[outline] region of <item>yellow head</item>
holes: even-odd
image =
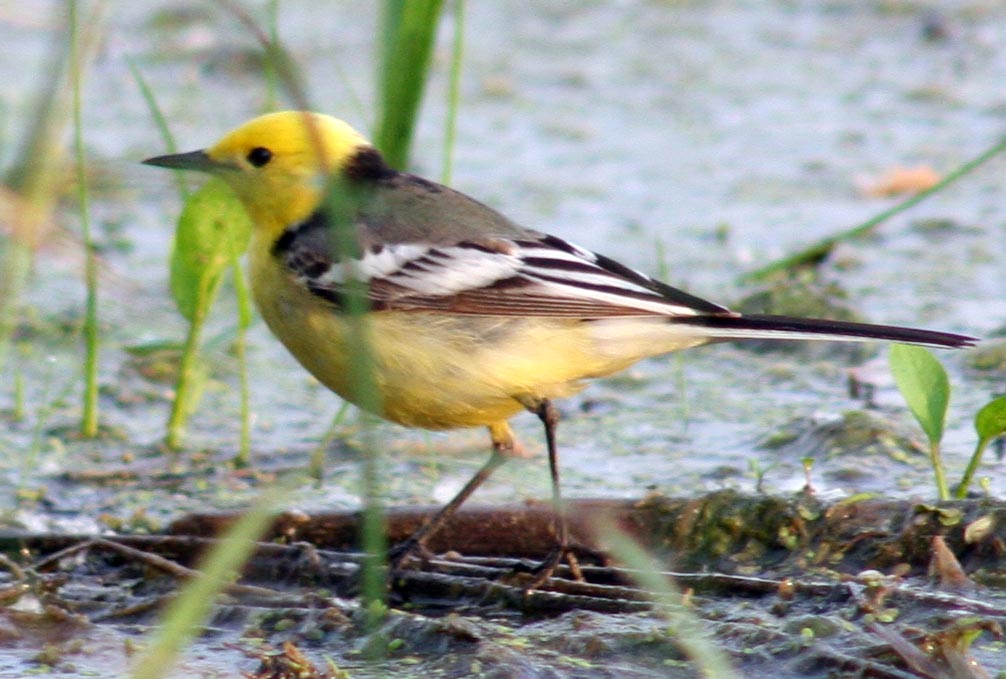
[[[323,114],[301,111],[283,111],[260,116],[233,130],[208,149],[147,159],[143,163],[162,167],[209,172],[220,177],[229,184],[244,204],[256,225],[273,231],[301,221],[311,214],[319,205],[330,174],[343,169],[360,149],[369,147],[368,142],[344,121]]]

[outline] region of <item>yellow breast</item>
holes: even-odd
[[[343,315],[292,279],[266,248],[252,246],[251,281],[257,305],[271,330],[307,370],[340,396],[362,407],[375,401],[354,379],[354,363],[369,362],[378,405],[373,408],[382,417],[409,426],[440,429],[492,424],[505,420],[524,408],[524,404],[541,398],[557,398],[574,393],[582,387],[581,380],[622,368],[630,362],[599,356],[588,324],[569,319],[468,316],[453,316],[429,312],[376,312],[354,319]],[[368,359],[352,348],[353,323],[363,322]]]

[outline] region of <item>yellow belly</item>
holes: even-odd
[[[257,304],[269,327],[305,368],[325,385],[352,403],[372,409],[387,419],[409,426],[440,429],[493,424],[506,419],[523,409],[522,401],[566,396],[580,389],[587,358],[586,338],[577,321],[473,316],[451,316],[422,312],[375,312],[355,319],[344,316],[276,270],[253,269],[252,284]],[[367,342],[365,353],[351,339],[362,329]],[[360,367],[370,365],[370,379],[360,379]]]
[[[582,380],[617,372],[643,357],[702,343],[702,338],[669,335],[666,319],[616,319],[592,322],[564,318],[492,316],[453,316],[430,312],[374,312],[354,319],[345,316],[292,280],[271,256],[252,260],[252,286],[259,309],[271,329],[305,368],[340,396],[383,417],[408,426],[438,429],[498,424],[540,399],[565,397],[583,388]],[[362,332],[367,344],[364,352],[351,339]],[[369,365],[369,378],[360,379],[360,367]]]

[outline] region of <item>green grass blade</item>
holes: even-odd
[[[324,462],[329,447],[335,439],[350,410],[351,404],[347,401],[343,401],[325,433],[311,454],[308,469],[308,476],[316,481],[317,487],[321,488],[324,477]]]
[[[239,364],[240,394],[240,418],[239,451],[234,461],[235,465],[241,467],[249,466],[251,461],[251,395],[248,371],[247,354],[247,331],[253,319],[251,295],[239,260],[236,256],[232,261],[231,268],[233,274],[239,321],[234,346],[235,355]]]
[[[64,33],[52,30],[53,44],[49,64],[40,70],[49,77],[42,84],[33,111],[29,116],[30,126],[22,142],[15,161],[5,174],[4,183],[15,192],[25,196],[51,189],[51,179],[64,158],[61,139],[69,119],[64,78],[70,61],[70,46]],[[64,9],[53,4],[53,25],[60,25],[64,16]]]
[[[45,239],[51,228],[62,166],[65,156],[62,139],[69,117],[66,95],[65,76],[70,60],[69,44],[63,31],[54,30],[47,64],[39,71],[46,76],[40,84],[32,111],[28,118],[30,122],[13,161],[4,174],[3,185],[9,191],[11,222],[0,229],[0,372],[4,368],[23,292],[27,283],[36,250]],[[52,4],[52,24],[58,27],[64,20],[66,7]]]
[[[23,363],[17,363],[14,370],[13,389],[12,399],[13,403],[10,416],[12,421],[18,423],[23,421],[26,416],[25,393],[25,381]]]
[[[264,62],[264,76],[266,91],[264,105],[265,112],[275,111],[278,107],[279,75],[276,60],[268,58]],[[278,18],[279,0],[269,0],[266,5],[268,32],[268,40],[271,45],[279,45],[279,27]]]
[[[200,400],[206,381],[206,368],[199,356],[204,319],[198,318],[190,321],[187,331],[182,353],[179,362],[171,410],[168,421],[165,442],[170,450],[177,451],[183,447],[188,418],[195,410]]]
[[[285,498],[290,489],[277,487],[265,492],[252,507],[222,536],[216,546],[207,554],[200,567],[201,575],[187,583],[171,602],[148,648],[138,661],[131,675],[133,679],[160,679],[170,672],[179,653],[200,631],[216,597],[226,585],[234,581],[242,565],[247,561],[255,547],[255,541],[265,532],[272,520],[275,507]]]
[[[378,497],[379,486],[377,482],[383,471],[379,458],[379,449],[373,440],[373,426],[364,426],[363,433],[368,454],[364,456],[364,527],[362,531],[362,544],[368,556],[364,563],[362,582],[363,599],[370,601],[383,601],[386,583],[386,570],[384,562],[386,550],[382,509]],[[372,364],[369,342],[362,313],[366,307],[362,286],[348,285],[344,302],[347,313],[347,335],[348,351],[354,371],[351,377],[357,391],[354,400],[364,408],[379,409],[379,399],[371,368]],[[270,40],[239,3],[234,0],[219,0],[220,4],[239,21],[260,43],[268,60],[272,60],[280,85],[298,109],[313,110],[295,63],[279,45]],[[337,182],[330,189],[325,204],[332,227],[334,249],[338,259],[346,259],[345,253],[354,252],[357,244],[349,226],[358,197],[344,185]],[[368,610],[378,611],[382,606],[368,606]],[[376,622],[376,613],[371,619]]]
[[[218,4],[239,21],[242,26],[253,36],[263,49],[265,61],[279,84],[291,100],[295,108],[302,110],[313,110],[304,85],[304,79],[301,75],[296,63],[282,46],[276,41],[277,35],[270,36],[263,31],[243,5],[236,0],[216,0]]]
[[[884,222],[916,205],[931,196],[939,192],[984,165],[997,156],[1006,152],[1006,139],[1002,139],[976,157],[957,168],[932,187],[915,194],[857,226],[835,235],[823,239],[794,254],[787,256],[740,277],[741,283],[762,280],[775,274],[820,261],[839,243],[866,236]]]
[[[126,62],[133,78],[147,106],[153,120],[160,134],[166,153],[173,154],[177,152],[177,148],[166,119],[157,101],[154,93],[147,83],[133,60],[127,57]],[[189,189],[183,172],[173,172],[174,177],[180,197],[183,202],[188,199]]]
[[[26,286],[34,257],[34,248],[15,231],[12,235],[6,238],[0,238],[0,372],[4,369],[11,340],[17,321],[19,307],[23,292]],[[22,223],[30,221],[26,218]]]
[[[374,423],[366,413],[378,413],[382,410],[381,397],[376,380],[367,313],[369,306],[366,283],[354,279],[347,264],[343,306],[346,316],[345,329],[350,371],[349,376],[353,391],[351,400],[365,412],[363,432],[366,454],[363,458],[362,483],[364,504],[361,531],[361,542],[365,556],[362,573],[361,593],[367,611],[382,612],[387,580],[385,525],[380,490],[382,477],[385,470],[380,460],[380,450],[373,439]],[[368,199],[368,194],[336,176],[330,187],[325,204],[325,209],[332,227],[333,250],[337,253],[335,260],[346,262],[358,254],[359,247],[354,226],[361,204]],[[368,623],[373,627],[379,622],[376,613]]]
[[[72,109],[78,202],[78,208],[81,224],[85,266],[84,272],[86,295],[83,331],[85,343],[83,408],[80,429],[82,436],[92,438],[98,434],[99,424],[98,371],[99,344],[98,293],[98,268],[91,228],[89,191],[83,131],[81,93],[84,67],[80,31],[77,0],[69,0],[69,7],[72,96]],[[92,24],[91,31],[96,31]]]
[[[382,31],[382,43],[379,78],[380,116],[373,142],[393,168],[402,169],[407,167],[415,123],[425,87],[436,35],[436,30],[443,0],[385,0]]]
[[[659,607],[657,614],[662,615],[667,619],[679,645],[694,663],[701,675],[710,679],[740,679],[723,651],[708,639],[708,632],[701,621],[682,603],[682,594],[672,580],[660,572],[661,564],[629,537],[613,527],[609,526],[601,532],[607,551],[633,571],[629,574]]]
[[[455,0],[454,23],[454,37],[452,50],[445,129],[443,165],[441,175],[441,182],[447,185],[451,183],[453,168],[453,158],[456,139],[457,120],[460,98],[460,87],[462,66],[464,53],[464,24],[465,0]]]

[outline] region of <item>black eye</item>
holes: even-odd
[[[255,147],[247,154],[247,161],[256,167],[261,167],[267,164],[272,159],[273,155],[271,151],[264,147]]]

